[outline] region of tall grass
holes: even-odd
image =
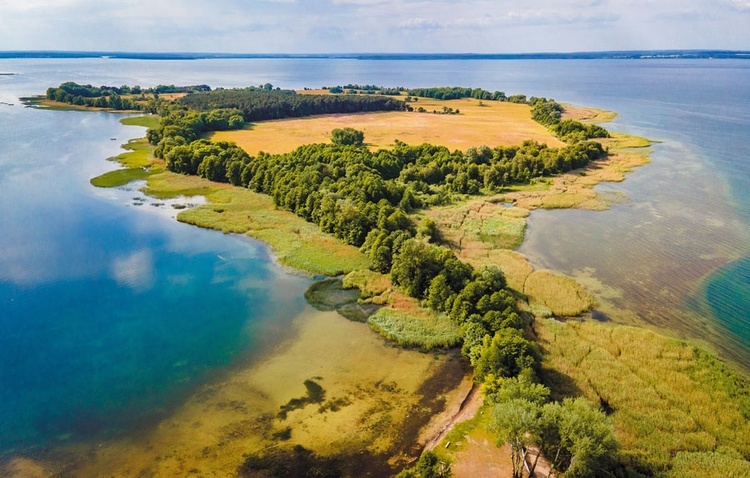
[[[667,338],[646,330],[623,326],[611,326],[594,322],[562,323],[551,320],[539,320],[536,325],[539,341],[544,353],[542,377],[557,395],[582,395],[601,404],[611,415],[621,447],[620,458],[623,463],[645,474],[660,474],[678,466],[694,466],[699,455],[683,455],[682,465],[675,459],[681,453],[710,453],[720,449],[750,460],[750,384],[710,355],[685,342]]]
[[[529,274],[524,285],[523,292],[531,298],[532,302],[537,302],[551,310],[553,314],[561,316],[573,316],[581,314],[591,308],[594,304],[594,299],[585,289],[572,278],[546,270],[539,270]]]
[[[90,182],[93,186],[107,188],[123,186],[133,181],[146,179],[149,175],[153,174],[151,172],[142,168],[126,168],[107,172],[90,180]]]
[[[523,254],[514,251],[502,249],[475,249],[462,251],[461,258],[466,260],[476,267],[486,264],[493,264],[499,266],[506,278],[508,285],[515,290],[523,293],[526,280],[533,271],[533,267]]]
[[[433,313],[421,315],[408,314],[389,308],[381,308],[367,320],[373,329],[388,339],[393,341],[404,347],[418,348],[425,351],[437,348],[449,348],[457,345],[461,342],[460,329],[446,315]]]
[[[359,269],[351,272],[343,278],[343,287],[348,289],[351,288],[358,288],[364,299],[376,304],[383,304],[387,301],[389,293],[392,291],[392,284],[389,276],[381,273],[366,269]]]

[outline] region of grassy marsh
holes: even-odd
[[[523,292],[531,298],[532,307],[536,302],[551,310],[555,315],[570,316],[575,316],[585,312],[595,305],[595,300],[584,288],[573,279],[565,275],[545,270],[538,270],[529,274],[524,284]]]
[[[123,186],[133,181],[146,179],[152,174],[163,170],[163,165],[159,162],[154,161],[151,152],[151,147],[144,138],[130,140],[122,146],[126,151],[111,159],[120,164],[125,168],[107,172],[90,180],[91,184],[97,187],[116,187]],[[137,124],[138,118],[125,118],[120,121],[124,124]],[[126,120],[134,120],[131,122],[126,122]]]
[[[156,197],[173,197],[181,195],[204,195],[210,203],[180,212],[176,218],[182,222],[230,233],[244,234],[266,242],[273,250],[276,258],[281,264],[309,274],[331,276],[369,267],[369,260],[357,248],[343,243],[323,232],[315,225],[287,211],[276,209],[271,198],[246,189],[212,182],[196,177],[165,172],[149,178],[145,192]]]
[[[650,331],[626,326],[612,326],[588,321],[562,323],[551,320],[538,320],[535,326],[544,353],[542,377],[558,396],[584,396],[603,405],[614,421],[616,434],[621,445],[620,458],[626,464],[646,474],[664,473],[672,466],[682,466],[675,457],[681,453],[710,453],[721,449],[745,457],[750,455],[750,386],[713,356],[685,342],[667,338]]]
[[[423,351],[427,351],[437,348],[450,348],[459,345],[461,341],[460,329],[447,315],[426,312],[418,315],[413,313],[409,314],[386,307],[380,309],[368,319],[368,324],[377,332],[386,338],[404,347],[411,348],[418,348]]]
[[[127,117],[120,120],[123,125],[138,126],[149,128],[154,128],[158,127],[161,121],[160,116],[153,114],[146,115]]]
[[[107,172],[90,180],[90,182],[93,186],[105,188],[118,187],[123,186],[135,180],[143,180],[149,177],[152,173],[149,171],[142,168],[126,168]]]

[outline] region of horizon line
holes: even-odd
[[[333,52],[313,53],[244,53],[222,52],[127,51],[105,50],[0,50],[0,58],[102,58],[125,59],[235,59],[291,58],[304,59],[425,59],[650,59],[669,58],[696,59],[725,58],[750,59],[750,50],[706,49],[647,49],[643,50],[617,50],[553,52],[499,53],[453,52],[360,52],[338,53]]]

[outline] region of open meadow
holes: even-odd
[[[365,132],[365,143],[373,150],[392,147],[396,140],[411,144],[427,143],[445,146],[452,150],[456,149],[463,150],[484,145],[491,147],[517,145],[526,140],[534,140],[552,147],[564,145],[544,127],[531,119],[529,105],[492,101],[482,101],[469,98],[443,101],[426,98],[421,98],[411,104],[415,112],[387,112],[327,115],[296,119],[277,120],[254,123],[242,130],[224,131],[212,133],[209,138],[215,141],[234,141],[253,156],[261,151],[269,153],[285,153],[305,144],[329,142],[331,130],[338,128],[350,127]],[[444,107],[458,110],[460,114],[442,114]],[[420,107],[424,108],[426,113],[415,110]]]

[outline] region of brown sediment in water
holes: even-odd
[[[79,443],[66,446],[54,456],[41,457],[34,465],[64,471],[64,475],[74,477],[109,476],[235,476],[249,457],[268,454],[270,450],[293,450],[298,444],[320,457],[333,457],[349,465],[347,469],[393,473],[418,457],[424,444],[419,441],[420,431],[451,402],[463,399],[456,390],[467,372],[467,364],[455,353],[426,354],[390,346],[365,325],[348,321],[335,313],[307,310],[294,321],[293,332],[268,354],[229,370],[224,377],[200,387],[180,405],[157,423],[121,438],[99,443]],[[305,381],[312,381],[322,389],[322,395],[280,416],[281,406],[307,395]]]

